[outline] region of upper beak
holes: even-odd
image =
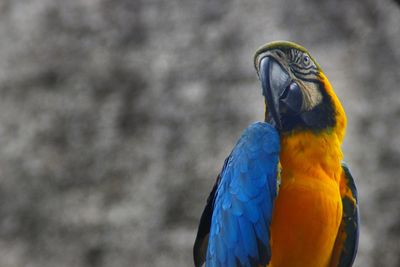
[[[288,73],[277,61],[277,60],[270,56],[266,56],[261,59],[259,67],[259,76],[261,81],[263,92],[267,102],[268,109],[274,121],[279,129],[282,129],[283,124],[282,119],[285,115],[295,115],[300,113],[303,100],[303,96],[299,85],[294,81],[292,79]]]

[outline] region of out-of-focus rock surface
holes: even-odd
[[[2,0],[0,8],[0,267],[192,266],[192,246],[198,221],[209,192],[225,158],[243,129],[252,122],[263,118],[263,102],[252,62],[252,55],[256,48],[265,42],[280,39],[296,41],[308,48],[324,69],[347,111],[349,124],[344,149],[346,158],[358,183],[362,224],[360,246],[355,266],[400,266],[400,7],[392,0],[345,1],[289,0],[261,1],[115,0]]]

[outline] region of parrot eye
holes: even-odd
[[[310,63],[310,59],[309,56],[305,55],[304,54],[303,61],[304,65],[308,65]]]

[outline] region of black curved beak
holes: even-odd
[[[303,100],[303,96],[299,85],[294,81],[292,79],[286,70],[271,56],[266,56],[261,59],[259,67],[259,75],[261,82],[264,95],[266,99],[268,110],[270,113],[272,119],[272,123],[275,123],[278,129],[282,129],[283,125],[283,120],[285,116],[292,116],[300,113],[301,111]]]

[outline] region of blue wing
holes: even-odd
[[[202,217],[194,249],[195,262],[196,266],[201,266],[205,256],[206,260],[206,266],[251,266],[266,265],[269,261],[271,255],[269,242],[270,236],[269,227],[271,220],[273,205],[277,192],[277,171],[279,159],[279,137],[277,131],[270,124],[258,122],[251,125],[245,130],[235,147],[226,161],[208,202]],[[202,254],[207,246],[206,255]]]

